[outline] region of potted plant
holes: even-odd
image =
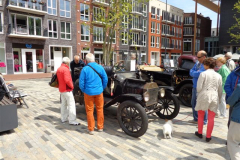
[[[35,0],[30,1],[33,3],[37,3],[37,1]]]
[[[40,1],[39,4],[44,5],[45,3],[46,2]]]

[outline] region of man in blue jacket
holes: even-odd
[[[228,99],[232,94],[234,90],[240,82],[240,77],[239,79],[240,73],[240,67],[237,67],[236,69],[231,72],[227,78],[224,88],[226,93],[226,100],[228,100]],[[230,122],[230,116],[232,112],[232,108],[231,106],[229,110],[229,115],[228,126],[229,128]]]
[[[232,114],[228,116],[231,117],[231,121],[228,132],[227,142],[227,146],[231,159],[232,160],[239,160],[240,158],[240,84],[236,85],[236,88],[228,99],[227,102],[230,106],[231,109],[232,107]]]
[[[193,81],[192,98],[191,102],[193,113],[193,120],[188,121],[191,123],[198,123],[198,112],[196,111],[195,110],[197,96],[197,92],[196,90],[197,86],[197,82],[200,75],[203,71],[205,71],[204,67],[203,62],[207,57],[207,53],[203,50],[202,50],[197,53],[197,55],[198,61],[190,71],[190,76],[193,77]],[[204,124],[207,124],[207,110],[205,113],[204,120]]]
[[[95,104],[97,112],[97,127],[99,132],[103,132],[104,122],[103,106],[104,102],[103,95],[103,91],[106,87],[108,82],[108,78],[106,73],[103,67],[95,62],[95,58],[93,54],[89,52],[86,56],[86,60],[88,64],[82,70],[80,76],[79,85],[82,92],[84,92],[84,98],[87,117],[89,134],[93,135],[93,133],[95,126],[95,122],[93,113],[94,111],[94,104]]]

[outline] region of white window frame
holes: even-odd
[[[59,3],[60,9],[59,8],[60,12],[60,17],[71,18],[71,2],[70,0],[63,0],[64,2],[63,7],[64,5],[64,9],[62,10],[61,9],[61,4],[59,1],[60,5]],[[66,1],[70,3],[70,11],[67,11],[66,8]],[[65,16],[61,16],[61,11],[63,11],[65,14]],[[66,17],[66,13],[69,12],[70,16],[70,17]]]
[[[48,19],[48,37],[52,39],[59,39],[58,38],[58,28],[58,24],[56,20]],[[56,28],[57,30],[55,31],[53,31],[53,27],[54,29],[53,24],[54,20],[56,23]],[[49,30],[49,21],[51,23],[52,29],[52,30]],[[52,32],[52,37],[49,37],[49,32]],[[56,38],[54,37],[54,33],[57,33],[57,37]]]
[[[160,20],[160,17],[161,9],[157,8],[157,20]],[[159,11],[159,12],[158,13],[158,11]]]
[[[159,48],[160,37],[156,37],[156,48]]]
[[[184,35],[192,35],[192,27],[184,27]]]
[[[188,38],[184,39],[183,40],[183,46],[184,46],[185,41],[187,43],[191,42],[189,43],[191,43],[191,50],[189,51],[185,51],[184,48],[185,47],[183,47],[183,51],[186,52],[192,52],[192,42],[193,44],[192,39],[186,39]],[[192,41],[190,41],[190,40],[191,40]],[[177,42],[178,42],[178,41],[177,40]],[[197,47],[196,46],[196,48],[197,48]]]
[[[172,26],[172,31],[174,34],[173,35],[175,36],[175,28],[176,27]]]
[[[140,35],[139,33],[133,32],[132,34],[131,32],[132,41],[132,45],[139,45],[139,41]]]
[[[128,28],[128,16],[124,15],[123,17],[122,24],[124,27],[124,28]]]
[[[151,47],[155,47],[155,36],[151,36]]]
[[[128,33],[126,32],[122,32],[122,45],[128,45]]]
[[[57,4],[58,0],[47,0],[51,2],[51,4],[51,6],[47,6],[47,9],[51,9],[51,10],[55,9],[56,10],[56,14],[52,14],[48,13],[50,15],[58,16],[57,15],[57,8],[58,2]],[[52,2],[55,1],[56,1],[56,8],[53,8],[52,4],[54,4]],[[53,13],[53,12],[52,11],[52,13]]]
[[[176,40],[176,49],[178,49],[178,40]]]
[[[146,33],[147,29],[146,31],[147,20],[145,19],[143,19],[143,31],[145,31]]]
[[[183,29],[179,28],[179,33],[178,37],[180,37],[181,39],[182,35],[182,30]]]
[[[103,27],[99,27],[95,26],[93,28],[93,36],[98,36],[98,39],[96,40],[93,39],[93,42],[103,42],[104,40]]]
[[[2,0],[0,0],[0,6],[2,6]]]
[[[147,5],[146,4],[142,4],[143,10],[142,12],[144,17],[147,17]]]
[[[160,34],[160,23],[157,23],[156,33],[159,34]]]
[[[151,24],[151,33],[155,33],[156,23],[152,21]]]
[[[3,34],[4,32],[4,21],[3,12],[0,12],[1,16],[0,14],[0,27],[2,27],[2,31],[0,31],[0,34]]]
[[[116,31],[114,31],[114,35],[112,39],[113,40],[112,44],[116,44]]]
[[[174,46],[172,47],[175,48],[175,41],[176,40],[172,39],[172,43],[170,43]]]
[[[152,19],[156,19],[156,8],[155,7],[151,7],[151,16]],[[153,10],[152,9],[154,9],[154,13],[152,13]]]
[[[181,40],[179,40],[179,48],[177,49],[181,50]]]
[[[132,28],[135,29],[139,29],[140,27],[139,28],[140,22],[140,17],[134,16],[132,18]]]
[[[81,33],[81,36],[80,39],[81,39],[81,41],[88,42],[90,41],[90,26],[87,25],[81,24],[81,32],[83,30],[83,33]],[[84,36],[84,39],[82,39],[82,36]],[[88,37],[88,40],[86,40],[86,37]],[[89,34],[86,34],[87,33],[87,29]],[[84,27],[84,28],[83,27]],[[82,29],[83,28],[83,29]]]
[[[65,22],[61,21],[60,24],[63,22],[65,25],[65,32],[62,32],[60,29],[60,35],[61,39],[67,40],[71,40],[72,36],[71,35],[71,23],[69,22]],[[70,25],[70,33],[66,33],[66,24],[69,23]],[[70,34],[70,39],[68,39],[66,38],[67,36],[66,35],[69,34]],[[61,35],[61,34],[65,34],[65,36],[65,38],[62,38]]]
[[[103,17],[105,17],[105,10],[104,10],[101,8],[93,6],[93,14],[92,14],[94,22],[95,21],[96,21],[100,21],[96,19],[96,20],[95,19],[95,14],[99,15],[97,14],[102,14]],[[96,12],[97,12],[98,13],[96,13]],[[97,17],[98,17],[98,16],[97,15]]]
[[[145,48],[146,45],[146,34],[142,34],[142,43]]]
[[[80,15],[80,20],[85,21],[89,21],[90,19],[90,5],[82,3],[80,3]],[[84,14],[81,13],[81,5],[83,5],[84,10]],[[88,6],[88,14],[87,16],[85,12],[86,10],[86,6]],[[84,17],[84,19],[81,18],[83,15]],[[88,20],[86,20],[87,18],[88,16]]]

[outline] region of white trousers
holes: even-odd
[[[62,122],[64,122],[68,120],[70,122],[68,123],[72,123],[75,122],[76,118],[76,110],[75,101],[73,95],[73,93],[71,92],[62,92],[61,94],[60,92],[61,98],[61,118]]]
[[[220,116],[227,117],[226,104],[226,99],[225,101],[226,95],[226,93],[223,93],[221,99],[220,103],[219,104],[219,109],[218,107],[220,114],[217,114]]]
[[[231,120],[230,125],[228,132],[227,142],[227,146],[231,159],[232,160],[240,160],[240,123],[237,123],[232,121]]]

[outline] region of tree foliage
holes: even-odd
[[[229,32],[231,38],[232,38],[231,42],[235,42],[238,43],[240,39],[240,32],[239,34],[240,28],[240,16],[239,18],[240,12],[240,0],[237,0],[239,1],[235,3],[233,8],[234,12],[235,10],[237,14],[234,14],[233,18],[236,20],[236,23],[231,26],[228,31],[228,34]]]

